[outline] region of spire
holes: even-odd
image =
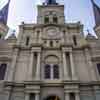
[[[94,15],[95,19],[95,23],[97,27],[98,26],[100,25],[100,7],[93,1],[95,0],[91,0],[93,7]]]
[[[10,0],[8,0],[7,4],[0,10],[0,22],[1,22],[6,25],[7,23],[8,16],[8,12]]]
[[[57,5],[56,0],[45,0],[46,5]]]

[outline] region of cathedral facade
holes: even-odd
[[[9,37],[9,38],[5,40],[1,38],[0,43],[0,100],[100,100],[100,24],[95,27],[95,31],[96,31],[98,37],[97,39],[93,36],[89,34],[85,39],[84,37],[83,26],[80,22],[74,23],[65,23],[64,9],[64,5],[57,4],[55,0],[48,0],[48,2],[44,3],[42,4],[44,5],[38,5],[38,9],[37,24],[27,24],[23,22],[19,27],[19,34],[17,39],[13,34]]]

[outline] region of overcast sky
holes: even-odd
[[[82,24],[84,24],[84,31],[88,30],[86,29],[91,30],[89,31],[93,33],[92,27],[93,28],[95,24],[94,21],[93,11],[92,7],[91,0],[56,0],[59,2],[65,4],[65,14],[66,22],[74,22],[81,21]],[[26,23],[36,23],[37,9],[36,5],[39,4],[43,4],[41,3],[45,0],[11,0],[9,10],[8,22],[8,26],[12,28],[12,29],[16,29],[19,24],[23,21]],[[100,6],[100,0],[94,0],[99,6]]]

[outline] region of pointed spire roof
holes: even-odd
[[[98,26],[100,25],[100,7],[93,1],[95,0],[91,0],[93,7],[94,15],[95,19],[95,23],[97,27]]]
[[[0,10],[0,22],[1,22],[6,25],[7,23],[8,15],[9,3],[10,5],[10,0],[8,0],[7,4]]]

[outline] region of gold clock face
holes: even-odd
[[[47,32],[49,36],[55,36],[57,33],[56,29],[52,28],[50,29],[48,29]]]

